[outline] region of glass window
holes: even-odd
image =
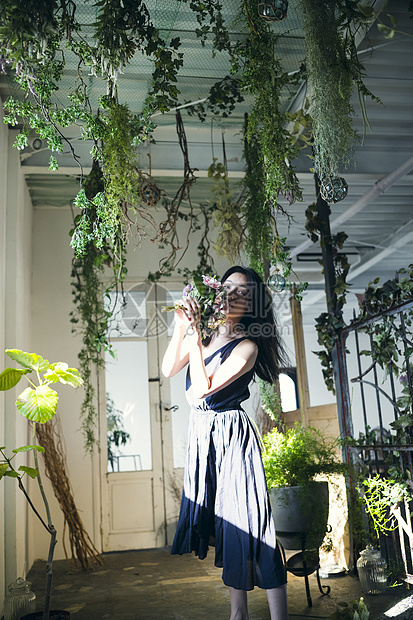
[[[108,294],[106,298],[106,308],[111,310],[111,318],[109,323],[108,332],[109,338],[136,337],[145,337],[147,330],[146,301],[145,289],[140,290],[137,286],[135,290],[125,291],[123,294],[119,292],[117,293],[113,291]]]
[[[289,375],[285,373],[281,373],[279,376],[280,391],[281,397],[282,412],[293,411],[297,409],[297,404],[296,385],[293,379]]]
[[[106,357],[106,381],[107,403],[108,437],[108,472],[148,470],[152,469],[150,410],[148,383],[147,342],[131,340],[125,341],[120,340],[116,342],[117,359],[115,361],[107,352]]]

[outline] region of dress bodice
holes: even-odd
[[[225,387],[213,394],[204,398],[198,399],[193,397],[190,373],[190,368],[188,367],[186,378],[186,396],[189,403],[193,408],[203,410],[211,410],[219,412],[240,409],[242,402],[248,399],[250,394],[248,386],[254,375],[254,368],[248,371]],[[229,342],[204,359],[204,362],[208,375],[213,374],[216,370],[229,356],[238,343],[247,338],[243,337]]]

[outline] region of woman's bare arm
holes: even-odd
[[[188,328],[188,321],[186,321],[182,310],[175,311],[175,322],[173,335],[164,356],[162,363],[162,372],[165,377],[169,378],[175,375],[184,367],[189,363],[189,347],[185,335]]]
[[[202,357],[202,349],[195,346],[194,342],[191,343],[189,358],[193,396],[196,398],[204,398],[211,395],[228,386],[234,381],[253,368],[257,357],[258,351],[257,345],[253,342],[249,340],[245,340],[235,346],[237,347],[222,364],[218,368],[215,373],[208,377]]]

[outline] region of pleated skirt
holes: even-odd
[[[189,423],[188,448],[185,468],[183,492],[177,529],[172,547],[172,554],[194,553],[201,559],[205,559],[210,545],[215,547],[215,566],[223,568],[222,579],[227,586],[242,590],[250,590],[257,586],[266,590],[286,584],[286,575],[277,543],[259,445],[255,429],[246,413],[241,410],[217,412],[192,408]]]

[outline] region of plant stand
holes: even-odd
[[[300,577],[304,577],[308,607],[312,607],[312,601],[310,591],[308,576],[315,572],[320,593],[324,596],[329,594],[331,590],[330,586],[322,586],[320,580],[319,571],[320,567],[318,550],[305,550],[304,544],[301,551],[293,555],[286,561],[285,551],[282,545],[278,543],[280,547],[282,554],[286,571],[290,572],[296,576]]]

